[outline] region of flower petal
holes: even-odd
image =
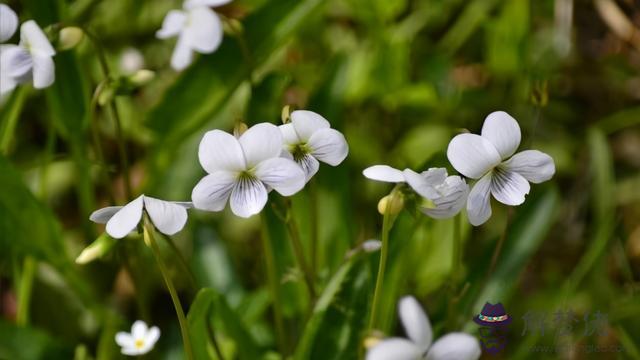
[[[242,149],[237,139],[232,135],[219,130],[213,130],[205,133],[200,143],[198,155],[200,163],[204,170],[211,174],[219,170],[236,172],[246,170],[246,165]]]
[[[185,24],[187,16],[184,11],[176,10],[170,10],[165,17],[163,21],[162,26],[156,33],[156,37],[160,39],[165,39],[176,36],[181,32]]]
[[[473,134],[461,134],[454,137],[448,145],[447,154],[448,159],[456,170],[467,177],[475,179],[479,178],[492,168],[499,164],[501,161],[500,155],[494,146],[486,138]]]
[[[240,136],[238,140],[242,148],[247,164],[247,168],[251,169],[261,162],[267,159],[279,157],[283,146],[281,133],[277,126],[269,123],[260,123],[251,127]]]
[[[115,342],[121,347],[134,347],[135,345],[135,341],[133,337],[129,333],[125,332],[117,332],[115,336]]]
[[[2,104],[4,97],[11,93],[15,88],[17,85],[16,81],[12,78],[5,76],[1,73],[0,74],[0,104]],[[2,71],[0,68],[0,72]]]
[[[439,186],[438,190],[442,195],[432,200],[435,205],[435,208],[421,208],[421,211],[425,214],[436,219],[444,219],[452,217],[459,213],[466,203],[469,191],[469,188],[464,179],[458,176],[449,176],[441,186]]]
[[[139,222],[142,216],[143,204],[143,194],[123,207],[113,215],[106,225],[106,232],[112,237],[116,239],[122,238],[135,229]]]
[[[130,356],[141,355],[142,353],[138,348],[134,347],[124,347],[120,350],[122,354]]]
[[[50,57],[55,55],[55,51],[44,33],[34,20],[25,21],[21,26],[21,38],[20,45],[34,55],[46,56]]]
[[[147,353],[153,349],[160,336],[160,331],[158,327],[154,326],[150,328],[149,329],[144,338],[144,344],[140,351],[141,354]]]
[[[206,7],[196,7],[189,10],[187,23],[181,36],[186,39],[190,48],[201,53],[211,53],[219,47],[223,37],[223,30],[221,21],[217,14],[212,10]]]
[[[241,178],[236,183],[232,191],[230,199],[230,206],[233,213],[238,216],[245,218],[249,217],[260,212],[266,204],[268,196],[267,191],[262,181],[255,179]]]
[[[503,164],[505,168],[521,175],[528,181],[537,184],[549,180],[555,173],[555,167],[554,160],[548,155],[537,150],[526,150],[516,154]]]
[[[491,192],[495,199],[506,205],[511,205],[513,206],[522,204],[525,199],[525,195],[529,193],[530,189],[530,186],[526,179],[516,172],[502,169],[497,169],[493,172],[491,184]]]
[[[406,169],[402,172],[406,181],[416,193],[425,198],[432,200],[440,196],[435,187],[439,183],[431,182],[435,177],[433,173],[424,172],[421,174],[419,174],[410,169]],[[424,173],[427,173],[426,176],[423,176]],[[445,171],[445,179],[446,177],[446,169]],[[444,181],[444,178],[441,180]]]
[[[178,38],[176,45],[172,54],[171,61],[171,65],[173,69],[177,71],[181,71],[188,67],[192,63],[193,59],[193,52],[188,40],[182,33]]]
[[[465,333],[458,332],[454,333],[450,333],[437,340],[429,350],[426,357],[427,360],[475,360],[479,359],[482,353],[478,340],[474,337]]]
[[[431,325],[427,316],[418,302],[413,296],[405,296],[399,302],[399,315],[408,337],[417,345],[421,352],[421,353],[427,350],[431,344],[433,336]]]
[[[55,78],[55,66],[52,57],[46,55],[34,54],[33,59],[33,84],[36,89],[42,89],[50,86],[54,82]]]
[[[521,133],[520,128],[516,120],[507,113],[503,111],[496,111],[488,115],[485,120],[481,132],[481,136],[489,140],[494,146],[502,158],[505,159],[514,154],[520,144],[521,138]]]
[[[366,360],[416,360],[420,358],[422,353],[420,349],[415,344],[408,340],[400,338],[391,338],[382,341],[367,351]]]
[[[12,37],[16,30],[18,25],[18,18],[15,12],[8,6],[4,4],[0,4],[0,42],[4,42],[8,40]]]
[[[297,163],[305,173],[306,180],[307,182],[316,174],[319,169],[319,163],[317,159],[311,155],[307,154],[301,159]]]
[[[295,145],[300,143],[301,141],[298,136],[292,123],[289,123],[278,126],[280,130],[283,137],[283,143],[286,145]]]
[[[185,207],[172,202],[156,199],[151,197],[145,196],[144,201],[145,208],[155,227],[162,233],[169,235],[173,235],[183,229],[187,221],[188,215]]]
[[[307,144],[312,150],[311,154],[316,158],[332,166],[337,166],[348,156],[349,148],[345,138],[342,133],[334,129],[321,129],[315,132],[309,139]]]
[[[185,9],[191,9],[195,7],[201,6],[212,7],[216,7],[224,5],[229,3],[233,0],[187,0],[183,5]]]
[[[259,163],[255,168],[255,174],[258,179],[275,190],[283,196],[290,196],[296,193],[302,189],[306,183],[306,179],[304,171],[294,161],[283,158],[271,158]]]
[[[375,165],[365,169],[363,172],[364,176],[372,180],[395,183],[404,182],[405,178],[402,171],[399,170],[386,165]]]
[[[195,208],[210,211],[219,211],[223,210],[234,186],[237,178],[237,174],[221,170],[206,176],[199,181],[192,191],[192,200]]]
[[[330,123],[325,118],[315,112],[304,110],[296,110],[291,113],[290,118],[298,136],[304,142],[308,141],[315,132],[321,129],[330,128]]]
[[[490,194],[492,173],[487,174],[475,183],[469,195],[467,202],[467,214],[470,223],[475,226],[479,226],[488,220],[492,214],[490,200]]]
[[[0,69],[4,76],[16,79],[25,76],[33,67],[33,59],[30,53],[20,46],[12,45],[3,45],[0,54]]]
[[[109,206],[95,211],[90,215],[89,219],[94,222],[98,223],[103,224],[107,223],[123,206]]]
[[[148,326],[145,322],[141,320],[138,320],[133,323],[131,330],[131,334],[134,339],[134,340],[143,339],[145,338],[148,330]]]

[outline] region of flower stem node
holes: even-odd
[[[391,215],[396,215],[401,212],[404,207],[404,196],[398,192],[394,192],[381,198],[377,205],[378,211],[382,216],[386,214]]]
[[[69,50],[77,46],[84,38],[84,34],[83,30],[78,27],[73,26],[69,26],[61,29],[59,33],[58,44],[58,49],[61,51]]]

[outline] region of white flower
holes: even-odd
[[[0,3],[0,42],[4,42],[10,39],[13,35],[17,29],[18,23],[18,18],[15,12],[8,6]]]
[[[445,168],[431,168],[419,174],[410,169],[406,169],[402,171],[386,165],[376,165],[363,170],[364,176],[370,179],[379,181],[395,183],[401,183],[406,182],[418,194],[422,197],[430,201],[429,206],[420,203],[420,210],[425,214],[433,218],[440,219],[449,218],[460,212],[464,205],[468,194],[468,186],[464,180],[458,176],[447,176],[447,172]]]
[[[348,145],[344,137],[339,131],[330,128],[330,123],[323,117],[315,112],[303,110],[298,110],[291,113],[291,122],[279,126],[283,136],[284,142],[284,150],[283,155],[296,161],[302,168],[305,172],[307,182],[318,170],[319,166],[318,160],[326,163],[332,166],[337,166],[347,157],[349,149]]]
[[[172,235],[182,230],[187,220],[187,209],[192,207],[191,202],[177,202],[160,200],[144,195],[140,196],[124,206],[113,206],[107,207],[94,211],[90,216],[90,220],[102,224],[106,223],[106,232],[113,238],[119,239],[124,237],[136,228],[142,217],[143,210],[146,211],[157,230],[167,235]]]
[[[123,332],[118,332],[115,337],[116,343],[122,348],[121,350],[122,354],[133,356],[145,354],[151,351],[158,340],[160,336],[160,331],[158,327],[154,326],[148,328],[147,324],[143,321],[139,320],[134,322],[131,329],[131,333]]]
[[[133,74],[142,69],[145,65],[145,61],[143,55],[139,50],[135,48],[129,47],[123,51],[120,57],[119,66],[123,74],[129,75]]]
[[[222,23],[218,15],[208,7],[220,6],[228,3],[232,0],[186,0],[183,6],[183,10],[172,10],[168,12],[163,22],[161,29],[156,32],[156,38],[165,39],[177,36],[178,38],[172,57],[171,62],[172,67],[178,71],[182,70],[191,64],[193,57],[193,52],[206,53],[212,53],[218,48],[222,40],[223,34],[223,30]]]
[[[54,50],[43,31],[40,28],[35,21],[31,20],[21,24],[20,34],[21,38],[19,45],[0,45],[0,95],[3,95],[13,90],[15,86],[21,83],[32,81],[35,88],[40,89],[48,87],[54,82],[55,76],[55,72],[54,63],[52,58],[55,54]],[[3,20],[6,15],[3,14]]]
[[[381,341],[367,351],[366,360],[415,360],[419,359],[434,360],[475,360],[481,356],[480,346],[476,338],[468,334],[460,332],[450,333],[442,337],[432,344],[433,336],[431,325],[428,318],[414,297],[408,296],[401,299],[399,303],[399,316],[409,339],[401,338],[392,338]]]
[[[473,187],[468,197],[467,210],[470,223],[475,226],[481,225],[488,220],[491,215],[490,194],[501,203],[514,206],[522,204],[530,189],[529,182],[540,183],[550,179],[556,171],[553,159],[548,155],[536,150],[526,150],[513,155],[519,146],[521,138],[520,128],[515,119],[505,112],[497,111],[488,115],[484,122],[480,135],[472,134],[461,134],[454,137],[449,144],[447,152],[448,159],[456,170],[468,178],[479,179]]]
[[[292,160],[280,157],[282,146],[282,136],[277,126],[267,123],[262,123],[251,127],[238,138],[219,130],[210,131],[205,134],[199,146],[199,162],[208,174],[192,190],[192,198],[195,208],[212,211],[222,211],[228,200],[233,213],[241,217],[249,217],[260,212],[267,202],[268,191],[272,188],[282,195],[289,196],[301,190],[305,184],[305,175],[301,168]]]

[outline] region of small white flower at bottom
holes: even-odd
[[[142,355],[151,351],[158,340],[160,336],[160,331],[158,327],[152,326],[150,329],[144,321],[139,320],[134,322],[131,329],[131,333],[123,332],[118,332],[115,337],[115,341],[121,348],[122,354],[132,356]]]

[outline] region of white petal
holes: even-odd
[[[292,123],[288,123],[286,124],[280,125],[279,128],[283,137],[283,143],[286,145],[293,145],[301,143],[301,141],[298,136]]]
[[[144,339],[144,345],[143,349],[145,353],[153,349],[160,336],[160,331],[158,327],[154,326],[150,328],[149,329]]]
[[[163,21],[162,26],[156,33],[156,38],[164,39],[176,36],[181,32],[185,24],[187,16],[185,12],[178,10],[170,10],[165,17]]]
[[[106,207],[95,211],[90,215],[89,219],[94,222],[98,223],[103,224],[107,223],[123,206],[109,206],[111,207]]]
[[[15,80],[11,78],[0,73],[0,105],[1,105],[4,98],[14,90],[17,84]]]
[[[233,213],[238,216],[245,218],[249,217],[260,212],[266,204],[268,196],[267,191],[264,185],[260,180],[254,179],[241,178],[236,183],[232,191],[230,202],[230,206]]]
[[[55,78],[55,67],[53,59],[49,56],[45,55],[34,54],[33,59],[33,84],[36,89],[41,89],[45,88],[49,86],[54,82]]]
[[[427,173],[427,177],[417,173],[410,169],[405,169],[403,172],[404,177],[413,190],[421,196],[428,199],[432,200],[435,198],[440,196],[435,187],[438,183],[433,182],[429,181],[434,178],[433,173]],[[446,169],[445,171],[445,179],[446,177]]]
[[[34,20],[25,21],[21,26],[21,38],[20,45],[35,55],[46,56],[50,57],[55,55],[55,51],[44,33]]]
[[[134,339],[144,339],[146,335],[148,330],[148,326],[145,322],[141,320],[138,320],[133,323],[131,330],[131,334]]]
[[[491,192],[495,199],[504,204],[513,206],[522,204],[525,199],[525,195],[529,193],[530,189],[530,186],[526,179],[521,175],[513,171],[501,169],[497,169],[493,172],[491,184]]]
[[[185,9],[189,9],[200,6],[215,7],[221,6],[229,3],[233,0],[187,0],[183,5]]]
[[[305,173],[306,180],[307,182],[316,174],[319,169],[319,163],[317,159],[311,155],[306,154],[302,159],[300,159],[297,163]]]
[[[489,173],[476,182],[468,196],[467,205],[467,212],[469,221],[472,225],[477,226],[481,225],[489,219],[492,213],[491,208],[490,199],[491,179],[493,174]]]
[[[250,169],[266,159],[279,157],[283,146],[281,133],[277,126],[269,123],[261,123],[253,126],[243,133],[238,140],[242,148],[246,160],[247,166]]]
[[[405,180],[403,172],[399,170],[386,165],[375,165],[365,169],[363,172],[364,176],[372,180],[395,183],[404,182]]]
[[[33,67],[33,57],[27,50],[20,46],[12,45],[3,45],[0,55],[0,71],[2,71],[3,75],[7,77],[17,79],[27,74]]]
[[[426,351],[431,344],[433,335],[431,325],[426,315],[421,306],[415,298],[411,296],[406,296],[401,299],[399,303],[399,315],[408,337],[417,345],[422,352]]]
[[[18,18],[15,12],[8,6],[4,4],[0,4],[0,42],[4,42],[11,38],[15,32],[17,28],[18,24]]]
[[[130,356],[141,355],[143,354],[140,349],[139,349],[135,347],[124,347],[120,350],[122,354]]]
[[[503,164],[504,167],[521,175],[530,182],[535,183],[540,183],[549,180],[555,173],[555,167],[554,160],[548,155],[542,152],[535,150],[526,150],[516,154]]]
[[[234,136],[225,132],[218,130],[213,130],[205,133],[200,143],[198,155],[200,163],[204,170],[211,174],[219,170],[231,171],[236,172],[245,170],[246,168],[243,152],[239,142]]]
[[[208,175],[201,179],[193,189],[192,194],[192,199],[194,206],[198,209],[213,211],[219,211],[223,210],[234,186],[237,178],[237,174],[221,170]]]
[[[520,144],[521,138],[520,128],[516,120],[507,113],[503,111],[497,111],[488,115],[485,120],[481,132],[481,136],[489,140],[494,146],[502,158],[505,159],[514,154]]]
[[[309,138],[308,145],[312,150],[311,154],[316,158],[332,166],[337,166],[347,157],[349,150],[345,137],[339,131],[332,129],[321,129],[317,131]]]
[[[426,171],[423,171],[420,175],[424,177],[427,182],[433,186],[441,184],[446,180],[447,176],[447,170],[444,168],[430,168]]]
[[[292,124],[293,124],[297,134],[300,139],[305,142],[309,140],[312,135],[318,130],[330,127],[330,123],[323,117],[315,112],[304,110],[297,110],[292,112],[290,116]]]
[[[466,203],[469,191],[469,187],[464,180],[458,176],[450,176],[445,181],[438,189],[438,190],[442,195],[432,200],[436,208],[421,208],[422,212],[431,217],[437,219],[444,219],[452,217],[459,213]]]
[[[130,232],[134,230],[140,221],[142,216],[143,204],[143,195],[140,196],[123,207],[114,215],[111,218],[107,223],[106,227],[106,231],[112,238],[119,239],[125,237]]]
[[[171,65],[174,70],[179,71],[183,70],[191,64],[193,60],[193,52],[188,40],[182,33],[178,38],[171,59]]]
[[[184,207],[185,209],[189,209],[194,208],[194,206],[193,202],[179,201],[170,201],[173,203],[180,206]]]
[[[173,235],[183,229],[186,223],[188,217],[186,207],[173,203],[174,202],[165,201],[146,196],[145,195],[144,200],[145,208],[157,230],[167,235]]]
[[[133,338],[130,333],[124,332],[118,332],[115,336],[115,342],[121,347],[133,347],[135,346],[135,342]]]
[[[429,350],[426,359],[429,360],[476,360],[480,358],[481,352],[480,344],[476,338],[466,333],[456,332],[458,333],[450,333],[437,340]]]
[[[391,338],[382,341],[367,351],[366,360],[418,360],[421,356],[421,351],[415,344],[408,340],[400,338]]]
[[[449,160],[455,169],[467,177],[477,179],[484,175],[488,171],[500,163],[501,159],[499,154],[495,147],[485,138],[474,134],[461,134],[454,137],[448,145],[447,154]]]
[[[274,189],[283,196],[290,196],[296,193],[302,189],[306,182],[305,172],[293,161],[283,158],[270,158],[258,164],[255,169],[255,173],[256,177],[267,185]]]
[[[216,50],[219,46],[223,37],[223,30],[221,21],[217,14],[212,10],[206,7],[197,7],[189,10],[187,23],[181,36],[187,40],[190,48],[201,53],[210,53]]]

